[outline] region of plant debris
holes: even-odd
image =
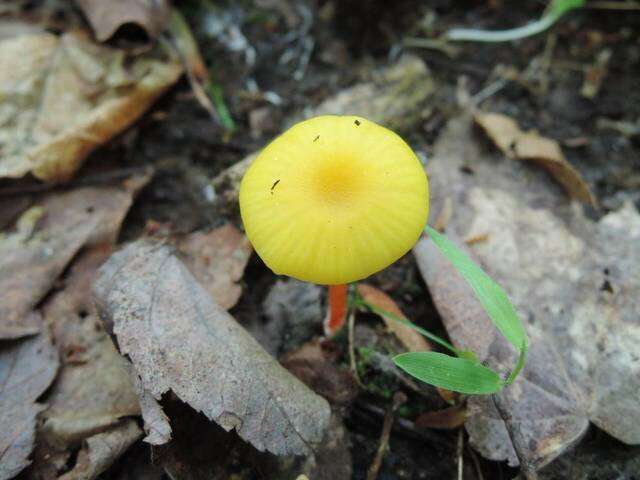
[[[0,289],[3,293],[0,303],[0,338],[14,338],[35,333],[40,329],[32,310],[42,299],[71,260],[83,246],[114,242],[120,225],[133,200],[133,194],[147,182],[148,176],[125,184],[125,188],[111,187],[86,187],[59,194],[46,195],[33,207],[23,214],[17,223],[16,231],[0,235]]]
[[[104,42],[113,36],[117,30],[128,24],[134,24],[143,29],[150,39],[156,39],[168,24],[170,13],[169,3],[165,0],[146,1],[142,0],[113,0],[107,3],[99,0],[76,0],[92,26],[97,40]]]
[[[96,478],[110,467],[142,434],[142,432],[134,420],[128,419],[106,431],[93,436],[87,439],[80,452],[75,467],[71,471],[59,477],[60,480],[92,480]]]
[[[236,429],[239,435],[258,449],[278,454],[310,454],[323,437],[329,418],[329,407],[325,400],[317,396],[285,370],[209,296],[167,246],[140,241],[115,254],[102,269],[94,290],[101,314],[117,338],[120,352],[129,356],[144,388],[158,400],[169,390],[227,430]]]
[[[62,182],[69,180],[91,152],[125,129],[141,116],[158,97],[180,77],[183,68],[172,61],[164,61],[150,55],[137,57],[130,62],[123,51],[95,44],[82,33],[66,33],[59,37],[48,33],[16,36],[0,41],[0,94],[3,99],[3,122],[0,128],[0,177],[18,178],[30,173],[43,181]]]
[[[35,437],[36,417],[45,407],[35,402],[44,392],[55,377],[58,367],[58,356],[50,338],[45,332],[22,340],[0,341],[0,426],[0,480],[12,478],[31,463],[28,459],[33,447]]]
[[[496,113],[476,113],[475,120],[483,129],[500,150],[509,157],[538,164],[548,171],[564,188],[571,197],[596,207],[597,201],[591,190],[578,171],[567,161],[562,152],[560,145],[554,140],[543,137],[534,132],[524,132],[520,130],[516,122],[505,115]]]
[[[237,302],[242,292],[242,288],[239,282],[253,250],[245,235],[230,223],[209,232],[195,232],[178,239],[177,247],[186,266],[196,279],[209,293],[219,306],[227,310],[233,307]]]
[[[524,458],[538,466],[546,464],[578,441],[585,433],[589,420],[621,441],[631,444],[640,444],[640,424],[627,420],[638,416],[638,404],[630,399],[639,388],[640,364],[633,352],[638,341],[638,299],[640,295],[640,278],[634,266],[639,263],[640,215],[631,204],[594,222],[586,218],[579,208],[566,204],[560,208],[562,200],[540,176],[521,182],[523,173],[518,165],[481,154],[470,133],[470,122],[463,118],[452,121],[439,143],[430,167],[434,199],[446,191],[453,196],[456,211],[447,228],[447,235],[461,238],[480,232],[488,232],[488,241],[472,245],[473,253],[492,276],[505,286],[515,306],[527,321],[531,344],[527,366],[513,385],[501,393],[499,401],[510,417],[502,419],[489,397],[472,397],[469,401],[470,418],[466,423],[472,444],[486,457],[516,465],[517,461],[507,430],[519,432],[520,443],[514,446]],[[465,283],[441,258],[428,240],[421,240],[414,249],[422,273],[452,339],[458,347],[473,350],[481,360],[507,373],[513,367],[516,355],[496,334]],[[460,170],[465,158],[475,158],[473,177],[466,175]]]
[[[423,336],[411,328],[381,314],[382,321],[384,321],[388,329],[393,332],[407,350],[413,352],[428,351],[432,350],[430,344],[425,340]],[[357,288],[363,300],[373,305],[402,319],[409,321],[402,312],[392,298],[382,291],[370,285],[364,284],[359,284]]]

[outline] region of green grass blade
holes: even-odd
[[[362,299],[356,292],[356,296],[353,302],[354,306],[361,306],[382,317],[385,317],[408,327],[416,331],[430,340],[446,348],[456,355],[461,356],[466,352],[461,352],[448,342],[436,335],[416,325],[411,322],[401,318],[392,313],[380,308],[373,304]]]
[[[497,373],[477,362],[464,358],[458,358],[435,352],[410,352],[397,355],[393,360],[397,366],[412,376],[426,383],[439,387],[466,394],[490,394],[495,393],[502,389],[503,383],[500,377]]]
[[[497,328],[508,341],[519,351],[526,349],[527,339],[524,328],[514,308],[503,289],[495,282],[463,252],[456,247],[445,237],[427,225],[424,229],[441,252],[454,266],[472,288],[483,307]]]
[[[549,15],[553,16],[555,19],[559,19],[564,14],[571,10],[580,8],[584,6],[586,0],[553,0],[549,6]]]
[[[524,366],[526,362],[528,350],[528,344],[525,342],[521,348],[518,360],[516,365],[514,369],[513,369],[505,383],[509,385],[514,381]]]

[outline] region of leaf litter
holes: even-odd
[[[504,114],[494,113],[483,113],[477,112],[474,117],[476,122],[501,151],[508,157],[524,161],[528,161],[538,164],[549,172],[565,189],[569,196],[592,206],[597,206],[597,200],[581,175],[566,159],[562,152],[560,145],[554,140],[539,135],[535,132],[523,132],[514,120]]]
[[[178,80],[183,68],[173,61],[151,53],[131,59],[122,51],[93,43],[83,32],[74,32],[57,36],[47,33],[22,35],[0,41],[0,95],[4,100],[0,109],[0,178],[19,178],[29,173],[44,181],[61,182],[68,180],[82,164],[90,153],[129,126],[143,114],[159,96]]]
[[[35,402],[44,392],[55,377],[58,367],[57,353],[48,334],[44,332],[22,340],[0,341],[0,426],[0,480],[12,478],[30,463],[28,458],[32,450],[35,437],[36,417],[45,407]]]
[[[451,121],[438,143],[429,169],[436,213],[448,196],[453,200],[455,213],[447,226],[447,235],[458,240],[481,233],[488,233],[487,240],[468,247],[490,275],[506,288],[513,303],[526,321],[531,344],[528,362],[520,377],[497,398],[496,402],[506,414],[506,424],[490,397],[470,397],[469,402],[470,417],[466,424],[471,443],[487,458],[517,464],[515,446],[521,458],[537,466],[546,464],[576,443],[584,434],[590,421],[626,444],[640,444],[640,407],[636,401],[640,375],[640,360],[634,353],[640,340],[637,314],[640,295],[640,276],[633,266],[639,264],[640,216],[631,203],[595,222],[585,217],[578,205],[569,203],[545,177],[521,164],[504,161],[492,154],[483,154],[471,136],[471,120],[463,117]],[[503,372],[507,372],[514,366],[516,354],[495,332],[470,290],[455,272],[439,255],[429,240],[422,239],[414,250],[420,269],[451,338],[458,347],[475,351],[481,360]],[[473,175],[464,174],[465,161],[473,157]]]
[[[42,331],[39,335],[0,344],[0,349],[7,345],[16,345],[15,350],[21,347],[19,357],[3,355],[0,361],[0,370],[10,371],[17,358],[15,375],[30,364],[35,368],[39,366],[49,375],[37,395],[33,395],[32,402],[49,386],[58,368],[58,356],[63,359],[60,375],[46,398],[49,408],[40,407],[21,397],[3,395],[2,414],[18,411],[11,421],[23,420],[26,430],[18,432],[24,459],[31,451],[34,439],[35,415],[41,411],[44,418],[51,418],[54,435],[42,437],[44,450],[48,449],[50,442],[58,446],[50,451],[52,464],[64,458],[66,448],[73,443],[95,433],[98,428],[112,423],[121,416],[134,414],[139,410],[135,394],[129,396],[129,407],[109,421],[105,421],[105,407],[100,405],[101,399],[111,396],[125,403],[127,396],[122,384],[110,382],[110,361],[122,363],[109,338],[95,330],[95,319],[91,323],[92,306],[88,295],[92,269],[96,270],[105,245],[115,242],[122,221],[133,201],[133,196],[150,179],[147,173],[123,182],[121,186],[80,188],[63,193],[55,192],[33,200],[35,204],[18,219],[14,231],[0,236],[0,249],[3,253],[0,281],[5,293],[0,304],[0,310],[3,314],[0,330],[4,338],[21,337]],[[74,264],[71,283],[48,299],[39,311],[35,309],[79,251],[86,247],[91,254],[82,255],[90,260]],[[0,461],[0,470],[10,468],[11,461],[4,457]],[[13,463],[23,469],[29,461],[15,462],[15,452]],[[3,384],[11,385],[14,379],[6,377]],[[50,331],[56,346],[51,345]],[[8,420],[1,425],[11,425]]]
[[[142,0],[112,0],[107,3],[100,0],[75,0],[86,16],[98,40],[104,42],[113,36],[119,29],[128,24],[134,24],[143,29],[150,39],[156,39],[162,32],[168,24],[170,15],[170,4],[165,0],[146,1]]]
[[[14,338],[35,333],[39,328],[32,310],[43,298],[72,259],[82,247],[114,241],[118,230],[114,225],[119,226],[133,201],[133,193],[148,181],[148,175],[143,175],[137,179],[120,187],[92,187],[80,188],[59,194],[55,193],[46,195],[20,217],[15,231],[0,235],[0,289],[3,293],[0,303],[0,338]]]
[[[121,354],[129,356],[144,389],[158,401],[169,389],[182,400],[227,430],[235,429],[241,437],[262,451],[266,450],[279,455],[310,454],[321,441],[328,425],[330,410],[326,400],[316,395],[277,363],[236,321],[221,308],[197,282],[168,246],[139,240],[117,253],[102,267],[100,276],[94,286],[94,293],[101,316],[114,332]]]
[[[228,223],[209,232],[196,232],[177,238],[177,248],[186,266],[198,282],[205,288],[220,307],[227,310],[236,304],[242,292],[242,288],[239,282],[253,250],[251,245],[246,236],[230,223]]]

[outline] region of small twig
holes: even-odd
[[[464,461],[463,457],[464,445],[464,435],[463,428],[459,428],[458,433],[457,453],[458,465],[458,480],[463,480]]]
[[[429,429],[419,428],[413,421],[399,416],[394,422],[392,429],[395,432],[406,437],[433,444],[446,449],[455,448],[451,442],[449,437],[440,431]],[[386,412],[381,408],[362,399],[356,401],[355,408],[351,411],[356,417],[360,414],[359,421],[364,422],[372,422],[371,417],[380,418],[384,418]]]
[[[357,383],[360,387],[365,388],[364,384],[361,381],[357,369],[355,350],[355,310],[352,310],[349,315],[348,320],[348,344],[349,358],[350,368],[353,375]]]
[[[495,407],[504,422],[510,439],[515,451],[517,457],[520,464],[521,474],[526,480],[538,480],[538,476],[534,465],[527,457],[524,453],[522,448],[524,441],[520,427],[514,423],[512,415],[503,403],[498,393],[490,396],[491,397]]]
[[[367,475],[367,480],[375,480],[378,476],[382,463],[382,461],[386,452],[392,427],[395,413],[399,407],[407,401],[407,397],[401,392],[396,392],[394,395],[392,404],[388,409],[385,415],[383,426],[378,449]]]
[[[410,48],[421,48],[439,51],[444,53],[451,58],[456,57],[459,53],[459,49],[453,45],[449,43],[444,39],[435,39],[411,37],[403,38],[403,46]]]

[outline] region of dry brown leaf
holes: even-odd
[[[499,402],[508,413],[507,427],[518,433],[520,453],[538,466],[547,463],[578,441],[586,430],[589,420],[621,441],[631,444],[640,443],[640,405],[636,392],[640,391],[640,360],[635,353],[640,340],[640,275],[636,267],[640,262],[640,216],[632,204],[595,222],[586,218],[578,205],[572,205],[547,183],[543,175],[532,175],[518,163],[502,161],[494,155],[482,154],[471,135],[471,120],[457,119],[450,123],[438,144],[429,168],[435,212],[446,194],[454,199],[456,215],[451,220],[447,233],[462,247],[460,239],[479,232],[488,232],[488,241],[472,245],[472,252],[491,276],[503,285],[526,323],[531,342],[528,362],[520,377],[500,395]],[[468,286],[428,240],[422,239],[414,250],[422,273],[451,338],[459,348],[472,350],[501,372],[513,367],[516,355],[492,326]],[[466,423],[471,442],[486,457],[518,464],[505,424],[488,396],[470,398],[469,409],[472,416]],[[469,157],[475,159],[473,176],[461,174],[460,168]]]
[[[45,321],[52,330],[63,361],[61,372],[46,399],[49,406],[42,416],[43,421],[42,432],[48,444],[64,450],[86,438],[117,423],[121,418],[140,414],[138,399],[130,379],[126,360],[119,355],[109,337],[103,329],[91,300],[91,286],[98,269],[111,253],[109,245],[88,250],[72,266],[64,282],[64,288],[52,296],[43,307]]]
[[[252,252],[251,245],[246,236],[230,223],[206,233],[196,232],[185,236],[179,239],[177,247],[185,264],[196,279],[209,293],[219,306],[227,310],[233,307],[241,296],[242,288],[237,282],[241,279]]]
[[[321,341],[314,340],[304,344],[294,351],[288,353],[280,360],[283,366],[318,394],[327,399],[333,404],[348,405],[355,399],[359,392],[358,385],[353,375],[348,369],[339,367],[331,357],[331,352],[324,350]]]
[[[106,431],[95,435],[87,439],[79,453],[75,467],[70,471],[59,477],[59,480],[93,480],[108,469],[134,442],[140,438],[142,432],[134,420],[128,419]]]
[[[415,422],[416,426],[423,428],[446,429],[455,429],[463,426],[467,418],[467,411],[466,407],[463,403],[440,410],[434,410],[423,413],[416,418]]]
[[[416,352],[433,350],[428,342],[416,331],[402,324],[384,316],[381,316],[387,327],[400,341],[408,351]],[[358,292],[365,301],[379,308],[405,320],[409,321],[404,315],[392,298],[382,291],[370,285],[364,284],[357,284]]]
[[[435,90],[434,83],[424,62],[416,56],[406,55],[395,64],[375,72],[373,80],[360,83],[329,98],[307,115],[310,116],[330,114],[357,114],[400,132],[413,128],[424,112],[424,107]],[[254,152],[222,172],[211,183],[217,192],[219,205],[232,205],[234,209],[238,199],[240,180],[258,154]],[[287,123],[292,124],[302,119],[293,116]]]
[[[110,187],[97,187],[81,188],[61,194],[50,194],[37,201],[38,206],[30,209],[21,216],[15,232],[0,236],[0,313],[0,338],[15,338],[39,331],[32,312],[33,307],[40,302],[69,262],[83,246],[115,241],[120,225],[132,202],[133,192],[142,185],[134,182],[124,188]]]
[[[107,2],[100,0],[75,0],[87,17],[94,31],[96,38],[102,42],[111,38],[118,29],[127,24],[135,24],[142,28],[151,39],[156,39],[165,28],[169,20],[170,12],[170,7],[167,0],[111,0]]]
[[[580,174],[565,158],[557,141],[540,136],[535,132],[522,132],[516,122],[506,115],[495,113],[475,113],[475,120],[503,153],[509,157],[538,164],[549,172],[565,189],[570,196],[593,206],[597,206],[597,201],[589,187]]]
[[[236,429],[240,436],[258,449],[282,455],[310,453],[322,439],[329,420],[330,410],[326,401],[315,394],[278,364],[236,321],[214,302],[167,246],[140,241],[115,254],[103,267],[93,290],[102,318],[112,325],[121,353],[129,356],[144,388],[157,399],[170,389],[181,399],[227,430]]]
[[[31,463],[28,458],[33,448],[37,415],[44,407],[36,402],[55,377],[58,367],[58,356],[46,332],[26,339],[0,342],[0,480],[12,478]]]
[[[4,99],[1,108],[3,122],[0,128],[0,177],[20,178],[30,172],[42,180],[56,182],[68,180],[94,149],[108,141],[138,119],[160,95],[178,79],[182,70],[178,64],[155,59],[150,55],[137,57],[128,63],[124,52],[95,44],[80,34],[65,34],[60,37],[44,33],[16,37],[0,41],[0,97]]]

